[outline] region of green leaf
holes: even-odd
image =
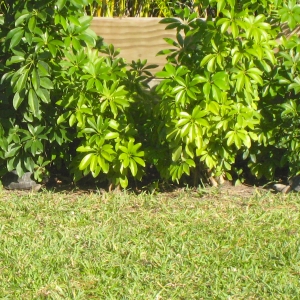
[[[180,25],[181,23],[179,19],[175,18],[172,18],[168,17],[167,18],[163,18],[163,19],[159,21],[159,23],[166,24],[174,23]]]
[[[212,93],[213,99],[215,99],[219,102],[223,101],[222,100],[222,93],[220,89],[215,85],[212,85]]]
[[[90,161],[90,169],[93,173],[94,172],[98,165],[98,157],[95,155],[93,155]],[[101,171],[101,168],[100,169]]]
[[[184,118],[186,119],[181,119],[177,122],[176,127],[180,127],[183,126],[189,122],[190,122],[190,119],[188,118]]]
[[[212,78],[214,84],[222,90],[225,91],[229,89],[229,80],[228,75],[224,70],[223,72],[219,72],[213,75]]]
[[[214,160],[212,156],[208,155],[205,157],[205,162],[207,166],[209,169],[213,169],[216,165],[217,162]]]
[[[40,77],[49,76],[49,66],[46,62],[39,60],[37,64],[38,65],[39,75]]]
[[[125,175],[124,177],[121,177],[119,178],[120,184],[122,188],[126,188],[128,185],[128,179]]]
[[[205,56],[202,60],[200,64],[201,67],[205,65],[216,56],[213,54],[209,54]]]
[[[7,152],[6,150],[5,157],[6,158],[8,158],[17,156],[17,152],[21,149],[21,146],[19,145],[11,145],[13,146],[9,148]]]
[[[181,133],[180,131],[181,137],[182,137],[186,136],[189,132],[192,124],[188,123],[186,124],[181,128]]]
[[[13,48],[19,44],[21,40],[24,35],[24,31],[23,29],[19,31],[14,34],[11,40],[10,45],[10,46],[8,47]]]
[[[234,142],[238,150],[239,149],[240,149],[242,145],[242,141],[240,137],[236,134],[234,136]]]
[[[109,171],[109,164],[104,160],[106,159],[104,159],[100,156],[98,156],[98,162],[101,167],[103,171],[103,173],[107,174]]]
[[[43,146],[42,142],[39,140],[33,140],[31,146],[30,151],[32,154],[32,155],[36,156],[34,155],[38,154],[42,153],[44,147]]]
[[[73,37],[72,40],[72,46],[73,46],[75,50],[80,51],[82,47],[79,40],[77,38]]]
[[[122,153],[119,157],[119,158],[122,162],[123,167],[126,168],[129,166],[129,161],[130,163],[128,155],[126,153]]]
[[[7,37],[6,35],[6,40],[10,39],[19,32],[23,31],[22,27],[18,27],[14,28],[8,32]]]
[[[181,146],[177,147],[177,148],[173,150],[172,155],[172,161],[176,162],[180,157],[182,152],[182,146]]]
[[[203,88],[203,92],[207,100],[208,99],[209,99],[211,88],[211,84],[208,82],[204,84]]]
[[[187,159],[185,162],[191,167],[196,167],[196,166],[195,162],[191,159]]]
[[[116,120],[110,119],[109,122],[109,127],[110,127],[115,130],[118,130],[119,128],[119,124]]]
[[[67,17],[69,21],[75,25],[80,27],[81,25],[79,21],[76,17],[72,16],[69,16]]]
[[[235,141],[235,131],[228,131],[225,137],[226,139],[227,137],[227,146],[228,146],[232,145]]]
[[[93,149],[89,146],[79,146],[76,150],[76,151],[81,152],[91,152]]]
[[[92,46],[94,47],[96,43],[96,42],[95,38],[87,34],[82,34],[78,36],[78,39],[82,41],[84,41],[87,46]]]
[[[27,81],[29,70],[30,69],[26,69],[24,73],[21,74],[15,86],[16,91],[20,93],[25,87]]]
[[[93,153],[90,153],[85,156],[84,157],[81,161],[79,165],[79,170],[85,170],[89,165],[94,155]]]
[[[28,19],[29,18],[31,14],[27,11],[26,12],[17,18],[15,22],[15,26],[17,27],[24,22],[24,20]]]
[[[56,8],[57,6],[58,11],[62,10],[65,6],[66,4],[66,0],[57,0],[55,4]]]
[[[243,87],[244,89],[245,81],[245,76],[244,74],[240,74],[235,78],[237,79],[236,84],[236,89],[238,92],[242,91]]]
[[[13,99],[13,106],[15,109],[16,111],[22,102],[23,102],[24,98],[20,96],[19,92],[16,92]]]
[[[36,93],[41,100],[45,103],[49,103],[51,102],[50,97],[50,92],[48,90],[41,88],[40,88],[36,90]]]
[[[28,102],[29,106],[36,117],[37,116],[39,115],[39,102],[36,94],[34,90],[32,89],[30,89],[28,95]]]
[[[200,107],[201,106],[195,106],[194,110],[193,108],[192,117],[194,119],[198,119],[204,117],[206,115],[207,115],[208,112]]]
[[[32,71],[32,84],[35,90],[37,91],[39,89],[40,85],[40,78],[38,72],[38,71],[35,67]]]
[[[217,3],[217,14],[218,16],[220,12],[222,12],[226,5],[226,1],[224,0],[218,0]]]
[[[25,60],[24,56],[13,56],[6,61],[6,66],[10,66],[10,65],[25,61]]]
[[[115,132],[110,132],[106,134],[104,138],[107,140],[112,139],[114,139],[118,137],[119,135],[119,133]]]
[[[145,167],[145,161],[139,157],[134,156],[133,159],[140,165],[144,167]]]
[[[208,62],[207,67],[207,69],[208,71],[213,73],[214,71],[215,73],[216,67],[216,56],[215,56]]]
[[[71,112],[72,111],[69,111],[65,112],[61,115],[58,117],[57,122],[58,125],[62,123],[70,116]],[[78,148],[77,151],[79,151]]]
[[[210,127],[209,122],[205,119],[201,119],[203,118],[199,119],[196,120],[197,124],[201,125],[208,128]]]
[[[215,101],[210,101],[207,106],[207,109],[213,113],[213,114],[218,115],[219,115],[219,107],[220,107],[218,103]]]
[[[28,25],[28,29],[31,31],[29,32],[34,32],[36,26],[37,20],[36,21],[36,16],[32,16],[29,20]]]
[[[69,119],[69,124],[71,128],[76,122],[77,121],[76,116],[75,114],[72,114]]]
[[[104,159],[110,162],[113,160],[113,156],[105,151],[102,150],[101,155]]]
[[[248,134],[246,134],[243,139],[243,144],[248,148],[252,147],[251,146],[251,140]]]
[[[45,88],[48,89],[53,89],[54,87],[52,82],[49,78],[45,77],[40,77],[40,85]]]
[[[137,165],[135,161],[136,160],[130,159],[129,160],[129,169],[130,169],[133,176],[136,176],[138,169]]]

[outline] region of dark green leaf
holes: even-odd
[[[24,73],[20,75],[20,76],[17,82],[16,83],[14,90],[16,89],[17,90],[15,91],[20,93],[24,88],[26,84],[28,76],[29,71],[27,68]]]
[[[14,34],[11,40],[10,44],[10,48],[13,48],[19,44],[24,34],[24,30],[23,29],[19,31]]]
[[[28,95],[28,102],[29,106],[36,117],[37,116],[39,115],[39,102],[36,94],[34,90],[32,89],[30,89]]]
[[[40,88],[36,90],[36,93],[41,100],[45,103],[50,103],[51,99],[50,101],[50,92],[46,89]]]
[[[35,67],[32,71],[32,84],[35,90],[37,91],[39,89],[40,85],[40,79],[38,71]]]

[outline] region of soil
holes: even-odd
[[[235,186],[230,183],[227,180],[224,184],[214,187],[207,186],[203,188],[189,188],[193,195],[202,198],[207,198],[212,196],[212,195],[223,198],[231,197],[247,198],[251,197],[255,195],[260,195],[275,191],[262,187],[263,186],[257,187],[252,185],[242,184]],[[80,184],[75,186],[74,183],[66,182],[60,180],[43,185],[39,192],[46,190],[56,193],[57,192],[77,194],[105,193],[109,191],[107,187],[99,185]],[[169,195],[178,193],[179,191],[183,191],[187,189],[186,187],[182,187],[175,185],[160,185],[158,190],[156,190],[147,186],[141,188],[137,188],[130,190],[134,193],[138,194],[142,192],[149,192],[149,193],[157,191],[157,192],[169,194]],[[11,193],[23,195],[29,192],[35,192],[37,191],[19,190],[7,190],[3,189],[5,194],[7,195]],[[116,188],[113,192],[118,192],[121,190]]]

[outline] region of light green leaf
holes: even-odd
[[[24,99],[24,98],[20,96],[19,92],[16,92],[13,99],[13,105],[15,109],[16,111],[20,105]]]
[[[79,170],[85,170],[89,165],[94,155],[93,153],[90,153],[85,156],[84,157],[81,161],[79,165]]]
[[[67,0],[57,0],[55,6],[56,4],[56,6],[59,12],[61,10],[65,7],[66,1]]]
[[[29,20],[28,24],[28,28],[30,32],[34,32],[34,30],[36,26],[37,20],[36,21],[36,16],[32,16]]]
[[[115,132],[110,132],[106,134],[104,138],[104,139],[109,140],[110,139],[114,139],[118,137],[119,135],[119,133]]]
[[[172,155],[172,161],[176,162],[180,157],[182,152],[182,146],[181,146],[177,147],[177,148],[173,150]]]
[[[23,23],[23,21],[29,18],[31,14],[27,11],[28,12],[26,12],[19,17],[17,19],[15,22],[15,26],[18,28],[19,25]]]
[[[130,159],[129,162],[129,167],[133,176],[136,176],[138,169],[137,165],[135,161],[136,160]]]
[[[213,75],[212,78],[214,84],[222,90],[225,91],[229,89],[229,82],[228,75],[224,70],[223,72],[219,72]]]
[[[13,56],[6,61],[6,66],[10,66],[10,65],[25,61],[25,58],[22,56]]]
[[[128,179],[125,175],[124,177],[121,177],[119,178],[120,184],[122,188],[126,188],[128,185]]]

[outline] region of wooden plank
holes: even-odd
[[[162,39],[168,37],[176,40],[176,30],[165,30],[166,25],[158,23],[162,18],[110,18],[94,17],[91,24],[91,28],[96,32],[96,34],[104,38],[104,42],[108,44],[113,44],[116,48],[120,48],[121,51],[120,56],[126,59],[127,63],[133,60],[141,59],[147,59],[147,64],[155,64],[159,66],[151,72],[154,73],[162,69],[166,61],[165,56],[155,56],[160,50],[173,48]]]
[[[148,64],[156,64],[159,66],[150,72],[154,73],[161,70],[166,62],[166,56],[155,56],[158,52],[164,49],[174,48],[162,39],[167,37],[176,40],[176,30],[165,30],[166,25],[158,22],[163,18],[116,18],[94,17],[91,24],[91,28],[95,31],[97,35],[101,36],[107,44],[113,44],[116,48],[120,48],[121,51],[120,56],[126,59],[127,63],[133,60],[141,59],[147,59]],[[285,23],[282,27],[282,33],[279,35],[284,35],[288,37],[295,32],[299,35],[300,27],[297,27],[294,31],[290,31]]]

